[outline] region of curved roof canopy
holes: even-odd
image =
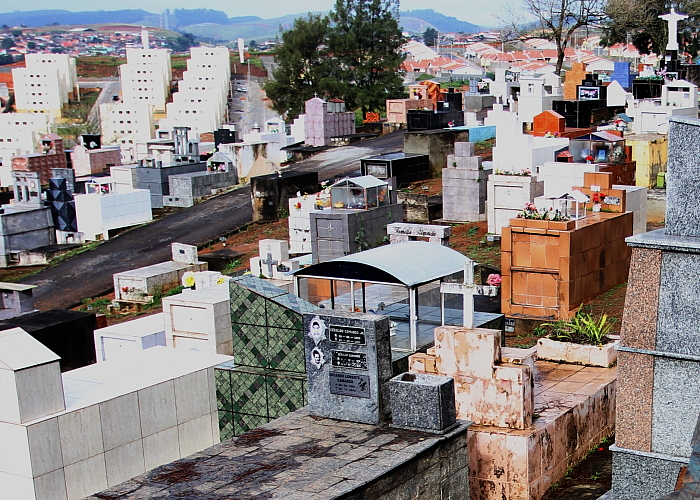
[[[421,241],[410,241],[387,245],[310,266],[299,270],[294,273],[298,276],[401,284],[410,287],[430,282],[464,270],[466,264],[470,259],[449,247]]]

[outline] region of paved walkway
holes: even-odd
[[[22,280],[22,283],[39,285],[34,291],[35,305],[40,310],[68,308],[78,305],[83,299],[99,296],[113,290],[112,274],[170,260],[170,243],[175,242],[197,245],[203,245],[252,222],[252,212],[249,187],[243,187],[165,217],[147,225],[130,230],[102,244],[93,250],[85,252]],[[333,179],[337,175],[350,173],[360,168],[360,158],[370,155],[400,150],[403,146],[403,133],[396,133],[358,143],[361,147],[348,146],[325,151],[316,156],[293,165],[289,169],[293,171],[319,171],[319,180]]]

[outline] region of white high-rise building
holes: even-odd
[[[178,126],[189,126],[193,134],[200,134],[204,132],[210,132],[219,128],[226,118],[227,99],[230,88],[230,60],[229,49],[222,47],[211,48],[207,47],[196,47],[191,49],[191,57],[187,62],[187,69],[183,74],[183,79],[178,82],[178,91],[173,97],[173,102],[167,105],[167,118],[160,121],[159,126],[161,130],[170,130]]]
[[[56,117],[61,117],[64,105],[68,103],[70,99],[77,99],[79,94],[75,59],[65,54],[27,54],[25,60],[26,68],[16,68],[12,70],[16,102],[15,107],[19,113],[46,113]]]
[[[122,150],[122,162],[128,162],[134,159],[133,150],[137,142],[144,142],[153,138],[155,132],[154,113],[154,108],[153,104],[141,103],[130,104],[126,102],[111,102],[100,105],[100,110],[102,137],[102,144],[107,145],[119,145]]]
[[[14,185],[11,175],[11,160],[13,156],[20,155],[35,154],[40,151],[40,139],[44,135],[54,131],[54,119],[50,114],[34,113],[8,113],[0,115],[0,186],[7,187]]]
[[[122,98],[125,103],[130,104],[142,103],[154,105],[156,112],[164,111],[169,92],[172,76],[170,49],[152,49],[148,47],[142,48],[127,48],[127,64],[120,66],[120,76],[122,88]],[[148,44],[148,32],[142,32],[142,43]]]

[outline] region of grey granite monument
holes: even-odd
[[[319,310],[317,314],[304,314],[304,340],[307,372],[309,413],[313,415],[376,425],[383,421],[389,412],[387,383],[392,374],[388,317],[379,315]]]
[[[674,490],[681,468],[689,462],[695,420],[687,417],[700,413],[700,332],[700,221],[700,207],[697,202],[697,194],[700,190],[700,120],[681,117],[670,117],[666,228],[630,237],[626,241],[632,248],[632,258],[619,348],[616,429],[616,442],[613,448],[613,485],[608,497],[614,500],[653,500]]]
[[[432,432],[442,434],[447,432],[457,425],[456,414],[454,378],[436,375],[413,373],[404,373],[391,379],[389,385],[392,413],[392,427]]]

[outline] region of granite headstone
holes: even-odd
[[[386,385],[392,374],[389,329],[389,318],[384,316],[336,311],[318,311],[318,314],[304,314],[304,339],[308,384],[309,412],[313,415],[376,425],[383,421],[389,410],[388,389]]]

